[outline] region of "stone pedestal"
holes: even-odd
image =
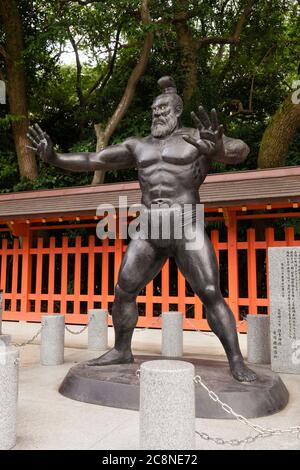
[[[270,317],[266,315],[248,315],[247,318],[248,327],[247,334],[247,344],[248,362],[254,364],[270,364],[271,359],[270,340]]]
[[[195,372],[192,364],[182,361],[158,360],[146,362],[141,365],[140,376],[140,448],[148,450],[169,450],[173,449],[180,450],[191,450],[195,448],[195,388],[193,380]]]
[[[183,316],[181,312],[171,311],[173,312],[162,312],[162,356],[167,357],[181,357],[183,354],[183,328],[182,324],[183,320]]]
[[[300,248],[296,247],[273,247],[268,249],[268,278],[269,282],[270,316],[271,352],[271,366],[273,371],[285,373],[291,373],[300,374]]]
[[[18,349],[4,343],[0,343],[0,450],[8,450],[14,447],[16,443],[17,413],[18,386],[19,354]]]
[[[42,318],[41,345],[40,352],[40,360],[42,365],[58,365],[63,364],[64,360],[64,350],[65,328],[65,320],[64,315],[57,314],[59,315],[43,315]]]
[[[107,323],[108,311],[104,309],[90,309],[88,313],[89,317],[88,336],[88,349],[93,350],[104,350],[108,349],[108,325]]]
[[[241,383],[235,380],[230,373],[228,361],[197,359],[189,357],[180,359],[193,364],[195,368],[195,375],[200,375],[205,384],[219,396],[220,400],[228,404],[238,413],[248,418],[255,418],[270,415],[283,409],[288,401],[288,392],[279,376],[270,370],[269,366],[256,365],[252,367],[258,376],[256,381],[249,383]],[[90,366],[84,362],[76,365],[71,368],[60,386],[59,391],[62,395],[78,401],[111,407],[135,410],[139,410],[140,381],[136,373],[145,361],[161,361],[161,356],[135,356],[135,363],[103,366]],[[199,384],[195,387],[196,403],[196,418],[235,419],[229,414],[210,398],[206,391]]]

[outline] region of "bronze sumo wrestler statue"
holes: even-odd
[[[163,77],[157,82],[163,92],[154,99],[152,106],[152,119],[151,134],[145,138],[131,137],[120,144],[110,146],[97,153],[83,153],[59,154],[55,152],[50,137],[36,125],[30,128],[28,136],[32,143],[32,147],[43,161],[71,171],[92,171],[106,169],[116,169],[137,168],[139,181],[142,193],[142,204],[150,210],[154,207],[170,207],[175,204],[182,206],[188,204],[194,207],[200,203],[199,190],[211,166],[212,160],[230,164],[242,162],[248,156],[249,148],[243,141],[227,137],[223,133],[223,128],[218,122],[216,111],[212,109],[210,118],[203,108],[199,106],[198,115],[191,113],[195,128],[182,127],[180,119],[183,109],[183,102],[177,92],[174,80],[170,77]],[[131,349],[132,336],[138,319],[136,299],[139,293],[159,272],[169,256],[173,256],[178,267],[202,302],[205,307],[206,316],[211,329],[219,338],[227,355],[232,375],[236,380],[249,382],[256,379],[256,374],[245,365],[239,346],[234,316],[225,301],[220,291],[218,266],[215,254],[209,238],[204,230],[204,241],[198,249],[186,250],[186,236],[179,239],[171,236],[169,240],[132,238],[123,258],[116,287],[112,315],[115,332],[115,346],[103,355],[89,362],[91,366],[130,363],[134,360]],[[191,231],[197,222],[192,216],[189,223]],[[188,234],[188,227],[184,234]]]

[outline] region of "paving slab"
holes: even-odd
[[[66,334],[65,363],[59,366],[40,366],[39,343],[21,348],[20,380],[17,443],[15,449],[73,449],[115,450],[115,449],[133,450],[139,448],[139,415],[138,411],[123,410],[78,402],[64,397],[58,393],[58,387],[71,366],[96,356],[98,352],[86,350],[87,333],[75,336]],[[300,375],[279,374],[290,393],[289,402],[284,410],[271,416],[249,420],[263,426],[285,428],[300,425]],[[217,360],[224,360],[224,354],[217,337],[189,331],[184,333],[184,351],[185,357],[207,358]],[[196,419],[196,429],[212,436],[228,439],[245,437],[254,432],[241,423],[228,419]],[[133,341],[134,352],[140,354],[160,354],[161,330],[147,330],[135,333]],[[250,445],[243,446],[244,449],[287,449],[300,450],[300,441],[297,436],[287,434],[266,439],[261,439]],[[12,335],[13,341],[23,342],[37,331],[39,325],[27,323],[3,322],[3,333]],[[227,445],[219,445],[196,436],[196,449],[233,449]],[[242,352],[246,355],[246,335],[239,334]],[[109,347],[113,344],[113,330],[109,327]],[[81,327],[72,326],[76,331]]]

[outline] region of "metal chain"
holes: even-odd
[[[213,437],[206,433],[195,430],[196,434],[200,436],[203,440],[212,441],[219,445],[225,445],[238,446],[244,444],[248,444],[252,443],[257,439],[261,437],[268,437],[261,430],[260,433],[254,436],[250,435],[243,439],[233,439],[227,440],[220,437]],[[225,411],[229,413],[231,411],[235,415],[236,419],[243,420],[248,421],[247,419],[236,413],[232,410],[232,408],[227,405],[220,400],[215,393],[208,389],[208,388],[202,381],[201,376],[195,376],[194,378],[195,384],[200,383],[205,389],[209,394],[210,397],[216,402],[222,403],[222,407]],[[137,369],[135,374],[140,381],[140,369]],[[257,427],[250,422],[251,427]],[[198,381],[200,377],[201,382]]]
[[[215,334],[212,332],[207,332],[197,329],[191,321],[187,318],[184,319],[191,325],[194,330],[202,334],[207,335],[213,337],[215,337]],[[156,325],[157,322],[162,315],[161,313],[158,317],[155,317],[154,321],[147,327],[136,330],[135,333],[139,333],[147,330]],[[237,327],[239,326],[247,320],[242,320],[237,323]]]
[[[217,394],[208,388],[206,384],[203,381],[200,375],[196,375],[194,378],[194,382],[204,388],[212,400],[220,405],[225,412],[232,415],[236,420],[258,432],[258,434],[254,436],[248,436],[244,439],[239,440],[237,439],[225,440],[222,438],[209,436],[207,433],[201,433],[197,431],[196,432],[202,439],[207,440],[211,440],[217,444],[223,445],[228,444],[234,446],[254,442],[256,439],[261,438],[271,437],[275,435],[280,435],[289,433],[293,434],[297,433],[299,438],[300,426],[295,426],[285,429],[273,428],[268,428],[252,423],[246,418],[240,414],[236,413],[229,405],[221,401]]]
[[[66,324],[65,326],[66,332],[67,330],[70,334],[74,335],[78,335],[82,333],[87,329],[91,322],[93,318],[93,316],[91,316],[87,324],[83,327],[82,328],[82,329],[78,331],[75,331],[71,330]]]
[[[201,439],[209,441],[213,441],[215,444],[220,445],[224,445],[239,446],[245,444],[250,444],[254,442],[259,438],[267,436],[260,434],[253,436],[250,435],[243,439],[232,439],[228,440],[218,437],[214,437],[210,436],[206,433],[202,432],[200,432],[196,430],[196,434],[200,436]]]
[[[155,317],[155,319],[151,322],[149,326],[147,327],[142,328],[135,331],[135,334],[138,333],[145,331],[149,329],[153,326],[155,326],[160,318],[161,318],[162,314],[158,315],[160,316]]]
[[[35,338],[36,340],[37,338],[40,334],[42,330],[42,327],[39,328],[39,329],[32,338],[27,341],[22,343],[18,343],[12,342],[13,345],[17,347],[23,347],[34,342]]]
[[[88,323],[79,331],[73,331],[66,325],[65,327],[68,332],[74,335],[78,335],[85,331],[87,329],[93,318],[94,317],[91,317]],[[145,331],[149,329],[153,326],[155,326],[159,319],[162,315],[160,314],[159,316],[154,318],[154,319],[150,324],[149,326],[136,330],[135,329],[135,334],[138,333]]]
[[[216,335],[212,332],[209,332],[203,331],[199,329],[196,327],[195,326],[191,320],[187,318],[185,318],[186,322],[190,324],[192,326],[193,330],[202,334],[208,336],[212,337]]]
[[[184,319],[191,325],[194,330],[195,331],[200,333],[204,335],[210,336],[211,337],[215,337],[215,333],[211,332],[209,332],[203,331],[194,326],[193,322],[190,319],[186,318]],[[236,323],[237,328],[247,320],[244,319]]]
[[[257,435],[249,435],[242,439],[225,439],[221,437],[211,436],[205,432],[195,431],[200,438],[207,441],[211,441],[218,445],[226,445],[237,446],[254,443],[257,439],[271,437],[275,435],[280,435],[289,433],[292,434],[297,434],[298,439],[300,436],[300,426],[295,426],[285,429],[273,428],[275,429],[268,428],[252,423],[246,418],[240,414],[236,413],[229,405],[221,401],[217,394],[208,388],[206,384],[202,380],[201,375],[196,375],[194,378],[194,382],[204,388],[212,400],[220,405],[225,412],[231,414],[237,420],[257,432]],[[140,380],[140,369],[137,369],[135,374]]]
[[[21,343],[17,343],[13,342],[12,344],[17,347],[23,347],[34,342],[40,334],[42,330],[43,327],[41,326],[37,332],[36,332],[32,338],[25,342]],[[87,329],[93,318],[94,317],[91,317],[87,324],[80,330],[78,331],[74,331],[70,329],[67,325],[65,325],[65,329],[71,334],[76,335],[78,335],[82,333]]]

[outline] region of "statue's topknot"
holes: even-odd
[[[176,85],[174,79],[170,76],[163,76],[165,77],[161,77],[158,81],[158,84],[161,89],[163,94],[175,93],[176,95],[177,91]]]
[[[183,102],[181,98],[177,93],[177,90],[176,85],[174,79],[170,76],[163,76],[158,80],[158,84],[161,90],[161,95],[157,96],[154,100],[164,97],[166,98],[172,102],[176,112],[178,119],[183,109]]]

